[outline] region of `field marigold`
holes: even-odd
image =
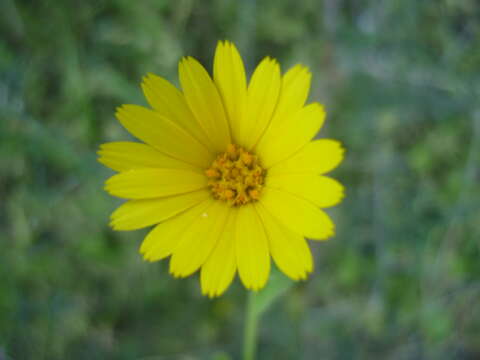
[[[150,74],[143,79],[142,89],[152,109],[134,105],[122,105],[115,114],[122,125],[144,143],[128,142],[114,142],[101,145],[98,161],[119,173],[107,180],[105,188],[112,195],[129,200],[118,208],[111,216],[111,226],[116,230],[132,230],[155,225],[143,241],[140,250],[146,260],[155,261],[170,257],[170,273],[176,277],[186,277],[201,269],[200,281],[203,293],[211,297],[221,295],[229,286],[237,271],[245,287],[252,290],[260,290],[268,281],[271,257],[280,270],[294,280],[305,279],[313,268],[312,254],[304,237],[314,240],[324,240],[334,234],[334,224],[322,209],[339,203],[343,196],[343,185],[324,174],[335,168],[342,160],[344,151],[339,142],[328,139],[312,140],[324,122],[325,114],[323,106],[317,103],[305,105],[310,86],[311,74],[305,66],[295,65],[282,76],[278,62],[270,57],[264,58],[256,68],[248,84],[242,59],[232,42],[219,42],[215,53],[213,79],[198,61],[190,57],[183,58],[178,65],[182,92],[163,78]]]

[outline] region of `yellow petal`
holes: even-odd
[[[132,200],[128,201],[115,210],[111,216],[111,225],[114,230],[133,230],[138,229],[159,223],[178,214],[210,197],[210,192],[206,190],[201,190],[193,192],[166,198],[153,199]]]
[[[104,165],[116,171],[124,171],[141,168],[156,168],[181,169],[202,172],[200,168],[182,161],[173,158],[158,151],[151,146],[140,143],[130,142],[112,142],[110,143],[102,144],[98,152],[99,157],[98,161]]]
[[[313,174],[283,174],[285,175],[273,176],[268,176],[266,180],[266,185],[269,187],[288,192],[312,202],[317,206],[322,208],[334,206],[340,202],[344,196],[344,188],[339,182],[331,178],[324,176],[320,176]]]
[[[323,107],[317,103],[313,103],[303,108],[292,117],[292,119],[285,123],[281,130],[278,133],[278,137],[265,144],[257,149],[257,153],[261,158],[262,163],[264,167],[268,168],[291,156],[307,144],[316,134],[324,122],[325,114]]]
[[[247,90],[245,70],[242,59],[234,44],[228,41],[224,42],[220,41],[217,46],[214,62],[214,80],[222,99],[229,121],[232,132],[232,137],[235,143],[239,143],[237,136],[243,123],[243,117],[245,113]]]
[[[118,119],[127,130],[135,136],[163,153],[175,158],[200,167],[205,168],[213,161],[213,155],[202,145],[184,130],[170,120],[161,116],[154,111],[137,105],[124,105],[117,109],[116,115]]]
[[[233,209],[228,218],[224,229],[219,238],[216,246],[212,253],[207,259],[201,270],[201,281],[202,293],[210,297],[219,296],[224,293],[233,280],[236,272],[235,243],[234,239],[235,233],[235,226],[236,216],[233,214],[237,212]]]
[[[244,123],[239,134],[239,144],[250,150],[258,141],[271,121],[278,99],[280,93],[281,79],[280,68],[276,60],[266,57],[261,62],[255,70],[249,83],[247,94],[247,114],[244,118]]]
[[[178,124],[201,143],[208,146],[211,145],[206,134],[191,112],[182,93],[172,84],[165,79],[153,74],[149,74],[143,79],[142,88],[149,103],[156,112]]]
[[[169,196],[185,193],[207,187],[207,179],[205,175],[187,170],[146,168],[144,169],[135,169],[117,174],[111,177],[106,181],[105,190],[112,195],[122,198],[129,199],[144,199]]]
[[[235,245],[236,259],[240,278],[247,289],[255,290],[256,291],[264,287],[268,279],[270,270],[270,258],[266,234],[261,221],[253,205],[242,205],[237,211],[237,218],[235,230]]]
[[[188,57],[181,60],[179,67],[179,77],[186,101],[195,117],[206,133],[214,147],[215,151],[220,152],[225,151],[227,146],[231,141],[229,126],[221,98],[215,85],[207,72],[199,62],[191,57]]]
[[[334,235],[334,224],[326,213],[317,207],[312,203],[289,193],[271,188],[265,187],[262,192],[260,200],[261,204],[273,215],[279,219],[284,225],[293,231],[308,238],[316,240],[324,240]]]
[[[321,139],[309,143],[298,152],[291,157],[284,161],[280,162],[268,170],[269,176],[273,176],[288,173],[308,173],[323,174],[335,169],[343,159],[344,154],[344,150],[339,141],[328,139]]]
[[[257,146],[257,149],[262,149],[281,135],[280,133],[287,122],[292,120],[292,119],[297,112],[301,110],[308,96],[311,80],[311,74],[305,66],[301,65],[296,65],[287,71],[282,80],[280,96],[278,102],[273,118]]]
[[[212,205],[199,215],[189,227],[184,231],[178,244],[173,251],[173,254],[170,261],[170,273],[176,277],[185,277],[190,275],[199,269],[205,262],[208,256],[210,255],[222,233],[231,208],[225,202],[219,201],[213,201]],[[217,271],[222,271],[222,269],[217,269]]]
[[[256,204],[257,210],[261,218],[266,230],[269,243],[269,248],[273,259],[280,270],[294,280],[306,279],[308,273],[312,272],[313,268],[313,261],[310,249],[305,239],[300,235],[288,229],[276,219],[260,204]]]
[[[160,260],[171,255],[173,251],[177,246],[180,240],[180,237],[190,226],[215,200],[209,198],[189,209],[159,224],[152,230],[148,234],[141,245],[140,252],[144,255],[144,259],[148,261],[155,261]]]
[[[302,108],[306,101],[309,93],[311,80],[311,74],[307,67],[301,64],[297,64],[288,70],[282,78],[281,98],[277,108],[275,117],[281,118],[283,115],[295,113]]]

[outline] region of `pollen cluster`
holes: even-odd
[[[217,199],[225,201],[232,206],[240,206],[259,199],[264,182],[265,171],[260,165],[257,157],[249,152],[238,146],[231,144],[227,147],[227,151],[221,154],[215,159],[210,167],[205,171],[213,196]]]

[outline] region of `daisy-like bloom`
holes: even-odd
[[[152,109],[134,105],[124,105],[118,108],[115,116],[129,132],[143,142],[115,142],[103,144],[99,151],[99,161],[119,173],[106,180],[106,192],[128,200],[111,215],[111,225],[114,230],[133,230],[155,225],[143,241],[140,250],[146,260],[155,261],[170,257],[170,273],[176,277],[186,277],[200,270],[201,292],[211,297],[222,295],[237,273],[247,289],[260,290],[268,280],[272,258],[279,269],[294,280],[305,279],[313,268],[312,254],[305,239],[324,240],[334,235],[334,223],[322,209],[339,203],[343,196],[343,185],[324,174],[335,168],[342,160],[344,151],[339,142],[327,139],[312,140],[324,122],[325,114],[323,106],[317,103],[305,104],[310,86],[311,74],[305,66],[295,65],[282,76],[278,62],[270,57],[264,58],[256,68],[248,84],[242,59],[232,42],[218,42],[214,60],[213,79],[199,62],[191,57],[183,58],[178,65],[181,91],[163,78],[150,74],[143,79],[142,89]]]

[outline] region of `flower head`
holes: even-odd
[[[143,241],[140,250],[146,260],[155,261],[170,257],[170,273],[177,277],[186,277],[200,270],[202,292],[211,297],[220,295],[227,289],[237,272],[246,289],[260,290],[268,281],[271,257],[279,269],[294,280],[305,279],[313,268],[312,254],[305,239],[325,240],[334,234],[334,224],[322,209],[337,204],[343,198],[343,188],[339,182],[323,175],[339,165],[344,155],[339,142],[327,139],[312,140],[324,122],[325,112],[322,105],[315,103],[305,105],[309,90],[311,75],[306,67],[297,64],[282,75],[277,60],[267,57],[257,66],[248,84],[242,59],[232,42],[219,42],[215,53],[213,79],[198,61],[190,57],[183,58],[178,66],[182,92],[163,78],[150,74],[143,79],[142,88],[152,109],[134,105],[122,105],[115,114],[123,126],[143,143],[117,142],[103,144],[99,151],[99,161],[119,173],[107,180],[105,188],[112,195],[128,200],[111,215],[111,226],[116,230],[132,230],[155,225]]]

